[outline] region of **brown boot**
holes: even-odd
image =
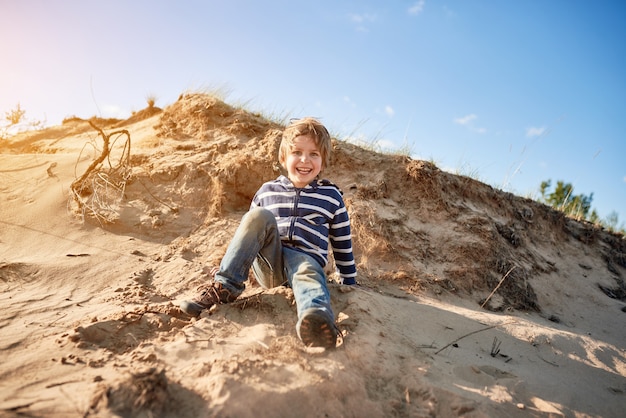
[[[297,324],[297,331],[298,335],[304,344],[309,347],[323,347],[327,349],[335,348],[340,331],[333,321],[331,315],[324,311],[312,308],[303,312]]]
[[[238,297],[224,287],[222,283],[217,282],[213,282],[199,288],[199,294],[195,299],[182,301],[179,308],[187,314],[191,316],[199,316],[202,311],[209,308],[214,305],[233,302]]]

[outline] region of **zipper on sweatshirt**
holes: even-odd
[[[295,193],[296,193],[292,210],[292,216],[290,224],[289,233],[289,241],[293,241],[293,236],[295,224],[295,222],[297,214],[297,209],[299,201],[301,189],[295,188]]]

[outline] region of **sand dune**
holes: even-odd
[[[347,287],[330,283],[333,305],[343,337],[337,349],[326,351],[304,347],[295,334],[296,315],[292,292],[287,288],[263,290],[251,280],[241,299],[193,319],[179,312],[176,302],[193,294],[222,255],[257,186],[281,173],[275,161],[282,126],[204,94],[188,94],[164,109],[146,109],[126,121],[72,118],[62,125],[19,135],[0,142],[0,333],[0,414],[4,416],[81,417],[141,416],[186,417],[457,417],[547,416],[619,417],[626,406],[626,357],[625,304],[626,244],[623,237],[570,219],[542,204],[494,189],[471,178],[444,173],[428,162],[374,152],[339,140],[334,142],[333,165],[325,174],[341,187],[351,216],[361,286]],[[103,153],[103,135],[110,135],[110,152],[78,186],[76,182]]]

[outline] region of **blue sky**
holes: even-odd
[[[0,5],[0,111],[3,115],[19,102],[28,117],[56,125],[69,116],[127,117],[146,106],[146,97],[157,96],[157,106],[168,106],[184,91],[217,90],[227,93],[226,101],[269,115],[289,117],[308,115],[319,117],[335,135],[375,144],[385,150],[409,149],[414,158],[430,159],[441,168],[478,179],[497,188],[537,199],[542,180],[572,182],[575,194],[593,194],[592,205],[603,219],[615,210],[622,225],[626,219],[626,1],[531,0],[523,1],[486,0],[328,1],[307,2],[238,0],[208,1],[113,0],[103,1],[1,0]]]

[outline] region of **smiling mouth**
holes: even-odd
[[[312,171],[312,169],[296,169],[296,170],[299,174],[306,175],[310,174]]]

